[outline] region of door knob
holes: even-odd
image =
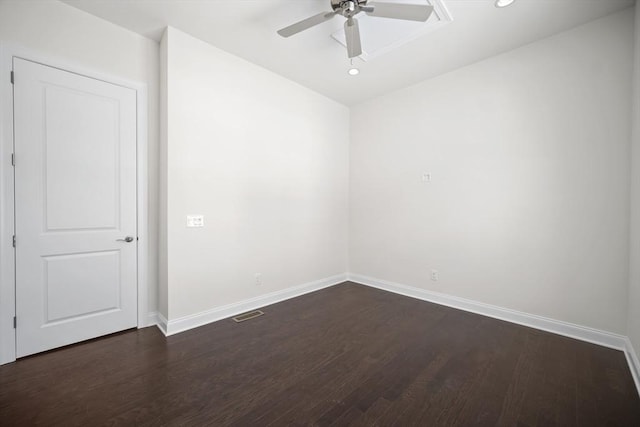
[[[129,236],[124,237],[126,238],[116,239],[118,241],[131,242],[135,239],[133,238],[135,237]]]

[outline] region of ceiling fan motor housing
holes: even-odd
[[[363,10],[360,8],[367,5],[368,0],[331,0],[331,6],[334,11],[335,12],[342,15],[346,17],[351,17]]]

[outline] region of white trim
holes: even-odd
[[[466,299],[378,279],[356,274],[349,274],[349,280],[353,282],[410,297],[502,320],[522,325],[591,343],[619,350],[625,350],[627,337],[621,335],[561,321]]]
[[[269,305],[342,283],[348,279],[346,273],[288,288],[242,301],[215,308],[198,313],[167,321],[159,312],[158,317],[159,321],[158,326],[165,335],[169,336],[210,323]]]
[[[14,176],[11,164],[11,155],[13,151],[13,105],[12,86],[9,78],[12,67],[12,53],[5,45],[0,45],[0,185],[0,364],[8,363],[14,361],[16,352],[15,343],[15,330],[13,326],[13,318],[15,314],[15,288],[14,284],[15,272],[14,249],[12,245],[12,238],[14,231]]]
[[[11,241],[14,231],[14,195],[13,168],[5,166],[10,164],[10,157],[13,150],[13,88],[9,79],[9,74],[12,69],[13,56],[132,89],[136,91],[137,115],[137,216],[138,239],[137,250],[138,274],[137,280],[138,306],[137,327],[148,326],[148,285],[147,281],[148,245],[148,200],[147,157],[148,137],[147,84],[141,83],[98,72],[76,64],[10,44],[0,44],[0,93],[1,97],[0,112],[0,163],[2,172],[0,176],[0,365],[14,361],[16,357],[15,346],[15,329],[13,329],[13,318],[15,314],[15,286],[14,253]]]
[[[640,395],[640,361],[636,352],[629,338],[625,338],[625,355],[638,392]]]
[[[144,327],[146,327],[157,326],[159,322],[159,313],[154,311],[155,312],[149,312],[144,321],[144,322],[143,326],[139,326],[139,328]]]
[[[640,394],[640,361],[631,342],[628,337],[621,335],[544,317],[479,302],[387,281],[356,274],[348,273],[348,280],[356,283],[394,293],[490,317],[568,337],[610,348],[623,351],[627,360],[632,376],[639,394]]]
[[[156,325],[165,336],[167,336],[167,329],[168,321],[162,314],[158,312],[156,316],[157,317],[157,321]]]
[[[136,90],[137,136],[136,154],[137,160],[136,182],[137,192],[137,254],[138,328],[148,326],[147,320],[148,314],[148,263],[149,241],[148,218],[148,107],[147,84],[138,84],[131,88]]]

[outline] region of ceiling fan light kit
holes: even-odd
[[[370,16],[375,17],[424,22],[428,20],[434,9],[431,5],[376,2],[369,4],[369,0],[330,0],[332,11],[328,12],[323,12],[278,30],[278,34],[284,37],[289,37],[310,28],[330,20],[338,14],[346,18],[344,29],[348,58],[359,57],[362,53],[360,31],[356,15],[363,12]]]

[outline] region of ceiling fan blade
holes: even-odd
[[[334,11],[332,12],[323,12],[286,27],[281,29],[276,32],[283,37],[289,37],[300,32],[327,21],[334,17],[337,13]]]
[[[371,12],[364,10],[370,16],[387,18],[405,20],[426,22],[434,10],[433,6],[428,5],[406,4],[376,2],[371,4],[375,9]]]
[[[358,22],[355,18],[351,17],[344,24],[345,37],[347,46],[348,56],[350,58],[356,57],[362,54],[360,35],[359,29]]]

